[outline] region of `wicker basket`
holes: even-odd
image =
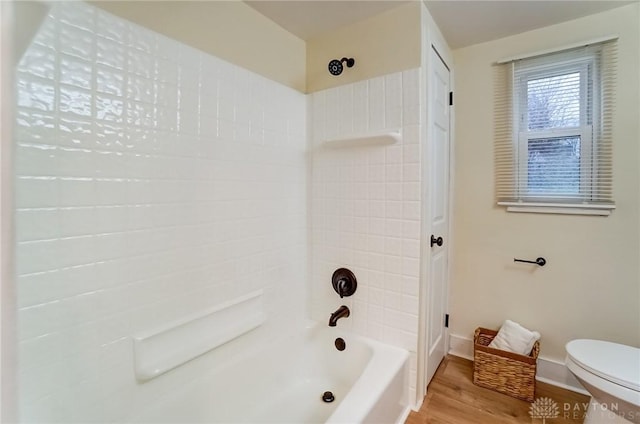
[[[539,340],[535,343],[529,356],[487,347],[498,332],[483,328],[477,328],[474,337],[474,366],[473,381],[476,385],[494,390],[507,395],[530,402],[534,401],[535,392],[537,360],[539,352]]]

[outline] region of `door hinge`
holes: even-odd
[[[445,314],[445,328],[448,328],[449,326],[449,314]]]
[[[449,105],[452,106],[453,104],[453,92],[451,92],[453,91],[449,92]]]

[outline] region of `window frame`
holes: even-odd
[[[609,35],[546,49],[518,54],[500,59],[493,63],[494,69],[493,115],[494,125],[494,184],[496,205],[504,207],[508,212],[609,216],[615,208],[614,164],[615,108],[618,86],[617,78],[618,58],[618,34]],[[568,184],[559,184],[560,188],[573,187],[567,194],[567,203],[556,197],[563,194],[559,191],[549,190],[549,199],[535,197],[523,198],[518,190],[516,166],[518,157],[516,150],[520,143],[514,112],[514,91],[517,87],[515,81],[524,70],[554,68],[560,64],[583,60],[588,56],[595,57],[595,64],[589,77],[597,76],[593,88],[593,110],[597,118],[591,124],[591,132],[587,126],[581,130],[592,134],[590,158],[591,182],[583,176],[581,181],[590,183],[590,190],[583,189],[584,197],[574,198],[576,181],[559,176],[558,181],[564,180]],[[531,183],[534,190],[547,187],[546,181],[533,179]],[[550,139],[548,146],[562,149],[562,145]],[[535,149],[544,156],[544,140]],[[541,177],[547,176],[542,162]],[[532,156],[531,165],[536,166]]]
[[[590,52],[581,57],[562,60],[537,66],[528,66],[524,71],[520,71],[518,78],[513,80],[513,120],[514,168],[516,177],[515,188],[518,197],[524,203],[560,203],[571,204],[589,203],[592,199],[591,182],[597,169],[593,154],[595,139],[592,135],[597,128],[593,124],[598,122],[600,117],[599,112],[600,95],[596,69],[597,63],[595,52]],[[564,198],[531,193],[528,179],[529,161],[529,142],[534,139],[578,137],[580,141],[580,162],[579,195]],[[557,127],[529,130],[528,85],[530,81],[570,74],[578,72],[580,80],[580,113],[578,126]],[[593,93],[589,99],[589,92]]]

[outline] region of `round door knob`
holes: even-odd
[[[438,246],[442,246],[443,244],[443,238],[441,237],[437,237],[437,238],[433,235],[431,235],[430,243],[432,248],[436,243]]]

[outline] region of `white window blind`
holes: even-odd
[[[554,53],[510,61],[496,66],[495,115],[495,171],[497,202],[509,206],[527,206],[526,211],[559,212],[559,207],[604,210],[613,209],[612,116],[613,112],[616,58],[616,41],[610,41]]]

